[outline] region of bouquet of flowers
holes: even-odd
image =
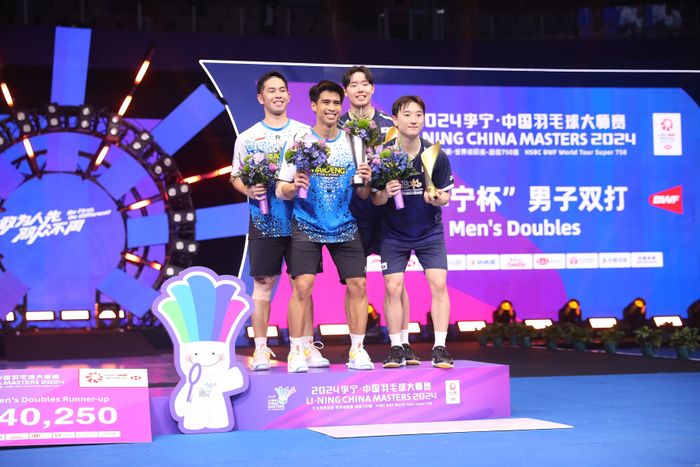
[[[267,187],[275,183],[279,168],[278,163],[280,155],[276,152],[270,153],[255,152],[249,153],[243,159],[238,176],[245,185],[250,186],[261,184]],[[263,199],[259,200],[260,210],[262,214],[269,214],[269,205],[266,197]]]
[[[375,147],[381,143],[381,131],[374,120],[370,120],[365,118],[358,118],[356,119],[350,119],[344,124],[343,129],[349,136],[356,136],[360,138],[366,146],[368,148]]]
[[[401,181],[418,174],[418,173],[413,167],[408,155],[397,145],[393,145],[382,150],[370,158],[370,164],[372,171],[372,185],[377,188],[383,189],[387,183],[393,180]],[[397,210],[404,208],[403,198],[400,191],[394,198]]]
[[[295,165],[297,171],[309,174],[314,170],[318,168],[329,168],[328,159],[330,155],[330,149],[324,140],[312,140],[308,138],[296,141],[285,153],[285,162]],[[304,188],[300,188],[298,194],[299,198],[307,198],[307,190]]]

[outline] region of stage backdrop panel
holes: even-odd
[[[426,123],[422,137],[440,143],[450,158],[455,180],[451,203],[442,210],[450,267],[448,278],[452,304],[452,319],[490,319],[491,313],[502,299],[512,300],[520,318],[553,317],[568,297],[580,299],[584,316],[621,316],[623,307],[639,295],[647,300],[650,314],[681,313],[697,296],[700,281],[696,207],[699,192],[692,179],[699,173],[699,107],[683,87],[682,73],[638,73],[447,69],[372,67],[375,73],[375,105],[389,113],[394,99],[405,94],[420,95],[426,102]],[[292,97],[289,116],[313,125],[308,96],[309,86],[321,79],[340,80],[348,65],[328,65],[205,61],[201,62],[227,103],[234,127],[240,132],[262,118],[262,110],[255,97],[255,80],[269,70],[278,69],[289,79]],[[324,257],[326,274],[319,276],[314,295],[318,322],[344,322],[343,291],[329,257]],[[407,277],[412,319],[423,323],[431,302],[419,265]],[[286,327],[286,308],[291,288],[283,279],[273,303],[272,323]],[[368,268],[369,301],[382,309],[382,278],[374,258]]]

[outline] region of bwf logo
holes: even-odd
[[[677,186],[653,194],[649,196],[649,202],[652,206],[678,214],[683,214],[682,191],[682,186]]]

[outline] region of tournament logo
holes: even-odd
[[[653,147],[655,156],[682,156],[681,113],[653,113]]]
[[[287,386],[278,386],[274,388],[276,395],[268,396],[267,407],[268,411],[275,411],[284,410],[288,401],[291,396],[297,392],[295,385],[291,387]]]
[[[99,373],[91,372],[92,373],[88,373],[85,377],[86,382],[95,384],[99,383],[103,380],[103,376]]]
[[[682,190],[682,186],[677,186],[653,194],[649,196],[648,200],[651,206],[666,210],[678,214],[683,214]]]

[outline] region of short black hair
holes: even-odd
[[[372,72],[365,66],[354,66],[346,71],[342,78],[343,88],[347,89],[351,79],[352,75],[358,72],[363,73],[365,77],[370,84],[374,85],[374,82]]]
[[[392,115],[397,117],[401,110],[412,102],[418,104],[421,108],[424,114],[425,112],[425,104],[421,97],[417,96],[408,95],[400,97],[393,103],[392,108]]]
[[[280,79],[284,82],[286,87],[288,88],[288,81],[280,72],[276,71],[270,71],[259,78],[257,82],[257,94],[262,94],[264,87],[265,83],[270,79],[275,77]]]
[[[342,87],[338,84],[332,81],[327,80],[323,80],[310,88],[309,93],[310,101],[316,103],[319,98],[321,93],[325,91],[329,91],[338,94],[342,103],[344,96],[344,91]]]

